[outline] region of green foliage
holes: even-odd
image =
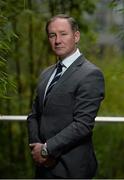
[[[13,86],[13,84],[10,80],[7,72],[7,57],[10,52],[10,48],[11,40],[14,35],[7,18],[6,18],[0,14],[0,98],[6,98],[7,96],[7,89]]]
[[[99,112],[99,114],[101,114],[104,116],[124,116],[124,110],[123,112],[124,106],[124,102],[123,104],[124,99],[124,95],[123,94],[124,90],[124,86],[122,85],[124,81],[124,71],[123,69],[124,65],[123,56],[121,57],[116,57],[116,56],[112,58],[111,56],[111,52],[110,51],[110,56],[106,57],[102,62],[97,60],[94,60],[94,63],[98,65],[101,68],[104,75],[105,81],[105,98],[103,103],[102,104],[101,108]]]
[[[56,59],[52,54],[47,42],[47,38],[45,32],[45,24],[47,19],[57,13],[66,13],[75,17],[79,24],[81,32],[81,40],[79,45],[81,50],[88,59],[98,65],[102,69],[105,79],[106,91],[106,95],[98,115],[105,116],[124,116],[124,95],[123,97],[124,88],[123,84],[124,80],[124,75],[123,70],[124,64],[123,57],[120,57],[117,52],[109,47],[101,48],[95,45],[97,35],[94,30],[96,25],[94,19],[92,19],[92,15],[95,11],[97,1],[87,0],[46,0],[39,1],[27,0],[1,0],[0,5],[0,82],[0,114],[27,114],[31,108],[32,100],[40,71],[51,64],[55,63]],[[0,122],[1,131],[0,132],[0,160],[1,164],[0,169],[0,178],[32,178],[34,174],[34,165],[33,165],[28,144],[27,126],[26,123],[8,122]],[[97,124],[95,130],[94,139],[95,147],[99,163],[99,170],[96,178],[123,178],[124,174],[123,170],[124,164],[122,160],[124,151],[123,144],[124,140],[123,133],[123,124]],[[10,89],[11,82],[15,82],[17,91]],[[6,95],[11,98],[5,99],[1,98]],[[116,5],[111,4],[111,7]]]
[[[30,154],[30,150],[28,146],[27,131],[26,124],[21,123],[21,124],[16,122],[11,124],[11,122],[5,123],[7,122],[0,122],[1,131],[0,134],[2,138],[1,137],[0,154],[0,160],[1,164],[0,171],[0,178],[6,179],[5,178],[9,179],[10,178],[14,179],[23,178],[29,178],[33,177],[33,165],[32,160]]]
[[[118,2],[118,0],[112,0],[111,2],[110,0],[109,6],[113,11],[117,11],[118,13],[118,15],[120,15],[121,18],[121,15],[123,20],[124,16],[124,3],[122,0],[121,2],[121,6]],[[119,40],[120,38],[123,42],[124,38],[124,23],[120,24],[122,25],[117,25],[113,27],[112,26],[112,30],[115,34],[116,32],[116,34]],[[123,49],[123,44],[122,47]]]
[[[124,163],[123,158],[124,148],[124,136],[123,134],[124,126],[122,123],[118,123],[112,124],[105,123],[101,124],[96,124],[96,126],[94,134],[94,143],[99,166],[98,172],[96,176],[96,178],[101,179],[123,179],[124,175],[123,173]],[[98,138],[99,137],[101,138]]]
[[[123,156],[124,150],[123,145],[124,147],[124,137],[123,133],[124,129],[124,125],[121,123],[103,123],[101,124],[97,123],[95,128],[94,135],[94,141],[99,167],[98,172],[96,178],[101,179],[113,179],[117,178],[119,179],[124,177],[123,169],[124,167]],[[98,115],[101,116],[124,116],[124,110],[123,112],[124,106],[124,93],[123,95],[124,89],[123,83],[124,81],[124,75],[123,70],[124,64],[123,57],[120,57],[116,54],[112,56],[111,57],[112,51],[110,51],[107,55],[105,59],[101,61],[95,60],[92,61],[96,64],[101,68],[105,78],[105,87],[106,94]]]

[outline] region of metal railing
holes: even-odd
[[[22,122],[26,121],[27,117],[26,115],[0,115],[0,121],[18,121]],[[116,122],[116,123],[120,122],[124,122],[124,117],[108,117],[98,116],[100,117],[96,117],[95,120],[95,121],[100,123],[105,122]]]

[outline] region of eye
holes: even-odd
[[[61,35],[64,36],[68,34],[66,32],[62,32]]]
[[[52,38],[56,36],[56,34],[55,33],[51,33],[47,36],[50,38]]]

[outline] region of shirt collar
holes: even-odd
[[[62,64],[67,68],[78,58],[81,54],[78,48],[77,49],[72,55],[71,55],[63,60],[62,59]]]

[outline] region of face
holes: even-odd
[[[61,59],[65,58],[72,54],[76,49],[76,45],[80,38],[80,34],[79,31],[74,32],[71,28],[71,26],[67,20],[65,19],[58,18],[49,24],[48,29],[48,38],[52,49],[55,54]]]

